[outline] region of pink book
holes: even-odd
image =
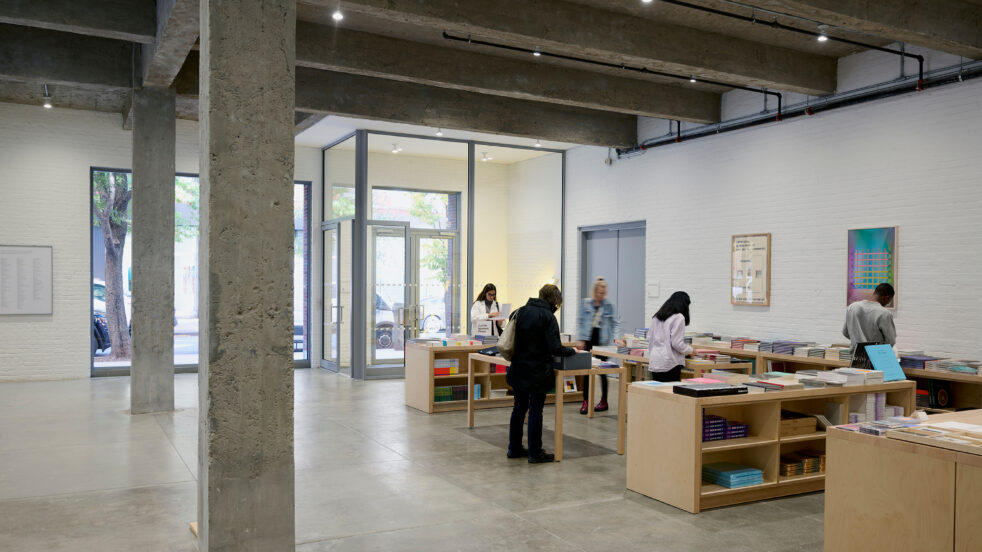
[[[715,384],[726,383],[719,380],[703,377],[699,378],[691,378],[683,380],[683,384]]]

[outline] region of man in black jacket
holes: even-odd
[[[508,458],[519,458],[527,456],[530,463],[554,462],[554,455],[542,449],[542,413],[546,395],[554,386],[553,356],[570,356],[576,353],[574,349],[562,346],[558,323],[554,315],[562,302],[561,292],[555,285],[547,284],[540,289],[538,298],[530,298],[525,306],[518,310],[510,323],[517,324],[515,334],[515,350],[505,379],[513,389],[515,401],[510,423]],[[521,447],[526,413],[528,411],[528,449]]]

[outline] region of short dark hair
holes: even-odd
[[[654,316],[654,317],[663,322],[675,314],[682,314],[686,325],[690,324],[689,306],[691,302],[687,293],[682,291],[676,291],[668,298]]]
[[[874,291],[874,295],[886,298],[895,296],[895,292],[894,287],[890,284],[885,282],[879,284]]]
[[[539,291],[539,298],[545,300],[557,308],[562,305],[562,296],[561,292],[557,286],[552,284],[545,284]]]
[[[485,301],[487,300],[486,296],[489,291],[496,291],[496,286],[492,283],[487,283],[484,287],[478,296],[475,302]]]

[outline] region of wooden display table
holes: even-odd
[[[903,381],[873,385],[797,390],[698,398],[675,394],[669,386],[652,387],[637,382],[629,387],[628,414],[631,420],[627,454],[627,488],[693,513],[709,508],[819,490],[824,487],[824,474],[779,476],[779,455],[802,450],[824,450],[826,433],[822,431],[801,435],[781,436],[779,430],[781,409],[808,414],[824,414],[826,402],[848,405],[850,395],[886,392],[888,403],[903,406],[906,414],[914,407],[914,382]],[[757,485],[732,489],[702,481],[702,465],[715,462],[732,462],[762,470],[764,483]],[[702,442],[703,413],[741,421],[749,425],[749,436],[744,438]]]
[[[824,370],[851,366],[849,361],[832,360],[821,358],[806,357],[730,348],[718,345],[692,344],[693,349],[712,349],[734,357],[752,359],[754,363],[754,373],[762,374],[768,371],[768,361],[785,363],[784,370],[793,372],[798,370],[813,369]]]
[[[641,381],[646,379],[643,374],[649,363],[648,357],[644,357],[619,353],[612,353],[608,351],[600,350],[591,350],[591,354],[595,357],[600,357],[610,359],[617,359],[621,361],[621,365],[629,369],[627,372],[631,377],[631,381]],[[716,368],[737,369],[749,375],[753,373],[754,364],[750,363],[721,363],[710,367],[707,363],[701,363],[694,359],[686,359],[686,369],[691,372],[691,376],[696,378],[705,376],[705,368]]]
[[[922,382],[937,381],[946,382],[952,402],[948,409],[930,408],[923,408],[929,412],[952,412],[956,409],[982,409],[982,376],[944,371],[934,371],[919,369],[904,369],[904,373],[909,377]]]
[[[575,397],[575,402],[582,402],[582,392],[568,393],[564,392],[564,376],[595,378],[600,375],[619,375],[618,423],[618,454],[624,454],[626,434],[626,407],[627,369],[623,367],[609,368],[599,368],[595,367],[591,369],[555,371],[555,395],[547,395],[546,403],[564,403]],[[500,357],[471,353],[469,357],[467,410],[468,414],[468,427],[474,427],[474,410],[480,407],[480,399],[475,399],[473,389],[477,379],[490,376],[480,367],[495,364],[509,366],[510,362]],[[555,410],[555,447],[554,452],[556,461],[562,461],[562,444],[563,408],[557,406]],[[591,382],[588,400],[588,417],[593,418],[594,391],[596,382]],[[513,396],[505,399],[511,405],[514,401]],[[505,373],[491,375],[504,377]]]
[[[483,345],[465,346],[435,346],[423,344],[409,343],[405,349],[405,404],[409,406],[428,413],[466,410],[468,401],[464,397],[459,400],[435,401],[434,388],[438,386],[466,386],[468,382],[469,359],[467,355],[488,347]],[[505,382],[503,373],[499,374],[488,374],[487,385],[482,385],[482,397],[476,408],[489,408],[510,406],[513,402],[510,397],[492,398],[489,389],[510,389]],[[434,361],[449,359],[456,360],[458,373],[450,375],[435,375]],[[565,398],[567,402],[583,401],[582,392],[566,394]],[[498,365],[504,361],[499,357],[486,357],[497,360]],[[551,403],[554,399],[551,393],[547,398],[547,403]],[[468,391],[473,394],[473,385]]]
[[[829,429],[827,441],[827,469],[825,503],[825,550],[839,552],[874,550],[908,550],[922,552],[945,551],[967,552],[982,550],[982,525],[978,522],[982,504],[982,456],[899,440],[862,434],[839,429]],[[928,423],[951,421],[982,425],[982,409],[962,412],[929,416]]]

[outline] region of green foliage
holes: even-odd
[[[186,239],[194,239],[198,236],[200,191],[199,178],[179,176],[175,180],[175,242],[182,242]],[[181,208],[182,204],[186,208]]]
[[[125,210],[110,208],[110,203],[115,201],[118,196],[130,190],[131,179],[129,173],[113,173],[102,171],[95,171],[93,175],[93,199],[94,203],[93,218],[93,226],[99,226],[99,213],[106,214],[107,208],[110,222],[117,225],[125,226],[127,234],[131,231],[131,209],[127,200]]]
[[[413,192],[410,213],[411,220],[418,220],[435,229],[442,229],[442,221],[447,214],[449,195],[418,192]],[[448,266],[451,262],[448,258],[448,239],[426,239],[422,245],[420,264],[435,274],[439,281],[448,283]]]
[[[334,186],[332,189],[332,216],[329,218],[338,218],[348,216],[353,216],[355,213],[354,188],[348,187]]]

